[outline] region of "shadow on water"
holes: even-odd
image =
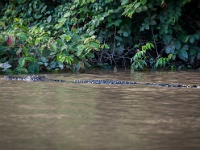
[[[181,150],[186,150],[190,149],[195,150],[200,149],[200,145],[199,141],[200,137],[200,89],[172,88],[166,88],[136,85],[103,85],[81,84],[57,83],[36,83],[8,81],[0,80],[0,149],[9,150],[17,150],[21,149],[36,150],[75,149],[88,150],[109,150],[113,149],[118,150],[122,149],[133,150],[168,150],[172,149]],[[200,78],[198,72],[188,73],[190,72],[172,72],[156,73],[154,72],[129,74],[128,72],[120,72],[118,73],[104,73],[82,74],[72,75],[68,74],[52,75],[47,75],[48,78],[66,79],[70,80],[79,79],[111,79],[148,82],[175,83],[194,84],[199,84]]]

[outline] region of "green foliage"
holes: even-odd
[[[162,57],[157,60],[155,66],[156,68],[160,66],[160,67],[164,67],[165,68],[168,62],[172,59],[173,55],[171,54],[169,54],[167,58]]]
[[[6,27],[4,23],[2,22],[0,22],[0,29],[3,29],[1,28],[5,29]]]
[[[137,70],[143,70],[146,65],[147,67],[147,62],[145,62],[149,59],[145,56],[147,55],[147,51],[152,50],[150,49],[154,48],[154,45],[151,43],[146,43],[146,45],[143,45],[141,51],[139,51],[131,58],[131,62],[133,62],[131,66],[132,70],[132,71]]]
[[[166,68],[169,64],[170,60],[177,60],[173,62],[181,61],[187,65],[189,64],[195,67],[199,66],[198,63],[200,60],[198,57],[200,51],[196,49],[199,47],[199,40],[200,36],[199,31],[199,27],[200,27],[196,21],[192,19],[192,15],[191,11],[186,15],[185,13],[187,10],[186,4],[191,1],[182,0],[176,1],[157,1],[157,2],[153,0],[149,3],[145,3],[148,8],[148,15],[143,15],[145,16],[142,23],[141,22],[140,31],[151,34],[153,42],[156,46],[155,48],[156,56],[154,56],[154,60],[157,60],[155,65],[152,65],[153,68],[162,67]],[[158,50],[157,46],[157,42],[164,42],[161,46],[161,50]],[[195,4],[198,6],[196,10],[200,5],[199,1]],[[196,16],[195,20],[200,20],[200,18]],[[175,64],[171,63],[172,67]],[[190,20],[184,21],[189,18]],[[147,38],[151,39],[148,35]],[[151,5],[153,1],[154,5]],[[189,14],[191,16],[186,16]],[[194,34],[190,34],[190,32],[193,33]],[[167,57],[163,56],[167,55]],[[197,66],[195,66],[196,64],[197,62]],[[195,49],[192,48],[195,47]],[[188,21],[188,25],[187,22]]]
[[[89,66],[86,60],[94,58],[93,50],[96,51],[107,45],[100,43],[97,39],[95,35],[90,35],[86,33],[78,31],[79,29],[73,28],[69,29],[69,25],[67,23],[70,19],[70,13],[69,4],[61,5],[51,10],[48,5],[38,0],[30,3],[27,1],[20,2],[17,4],[28,4],[25,8],[24,5],[17,5],[10,4],[5,13],[0,23],[5,29],[4,21],[12,24],[7,25],[6,29],[2,30],[0,38],[2,39],[2,46],[6,42],[8,34],[13,37],[12,45],[10,46],[1,47],[1,55],[5,58],[0,62],[7,61],[12,64],[14,73],[37,73],[40,71],[46,71],[61,70],[67,68],[76,71],[80,70],[81,67],[85,66]],[[13,11],[13,7],[16,7],[18,11]],[[5,67],[3,71],[6,71]],[[84,64],[86,65],[79,65]]]
[[[78,71],[92,65],[99,65],[108,64],[112,66],[123,65],[129,64],[131,59],[131,66],[133,70],[140,70],[146,67],[157,68],[166,68],[170,66],[191,66],[194,68],[198,68],[200,64],[200,50],[199,48],[200,30],[199,21],[200,23],[199,11],[200,1],[182,0],[175,1],[171,0],[136,0],[132,1],[128,0],[107,0],[103,1],[87,0],[82,0],[68,1],[60,0],[56,1],[52,0],[48,1],[34,0],[18,0],[16,1],[2,1],[0,13],[0,65],[8,67],[1,67],[3,71],[18,73],[37,73],[43,71],[51,71],[67,69],[73,71]],[[8,42],[8,38],[13,39]]]

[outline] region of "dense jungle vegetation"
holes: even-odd
[[[130,66],[132,70],[142,70],[147,68],[154,69],[173,69],[200,68],[200,1],[194,0],[100,0],[0,0],[0,71],[8,74],[21,73],[28,73],[49,72],[63,70],[67,70],[76,72],[87,68],[98,67],[102,68]]]

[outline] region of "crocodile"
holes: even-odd
[[[191,85],[177,84],[173,84],[157,83],[139,82],[128,81],[114,80],[76,80],[72,81],[62,80],[49,79],[44,76],[33,75],[29,75],[29,76],[18,77],[12,76],[4,76],[4,80],[24,81],[33,82],[68,82],[78,84],[82,83],[93,84],[124,84],[122,85],[134,84],[147,85],[152,86],[167,87],[184,88],[200,88],[200,86],[198,85]]]

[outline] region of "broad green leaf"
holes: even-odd
[[[144,28],[147,30],[149,30],[149,24],[144,24]]]
[[[38,45],[39,44],[41,39],[40,38],[36,38],[35,43],[35,45]]]
[[[35,19],[38,19],[42,17],[43,15],[39,13],[35,13],[34,15]]]
[[[122,41],[122,38],[119,36],[115,36],[115,39],[119,41]]]
[[[186,35],[188,36],[183,36],[182,38],[182,42],[187,43],[190,37],[190,35]]]
[[[55,53],[57,51],[57,47],[55,43],[50,43],[49,45],[51,50],[53,50]]]
[[[136,8],[136,12],[138,13],[142,12],[142,8],[141,7],[137,7],[139,8]]]
[[[178,50],[181,48],[181,42],[179,40],[175,40],[174,43],[175,48]]]
[[[140,0],[141,4],[144,5],[147,3],[147,0]]]
[[[4,23],[0,21],[0,26],[2,26],[5,30],[6,27]]]
[[[16,55],[18,55],[22,52],[22,48],[21,47],[16,51]]]
[[[156,62],[155,67],[156,65],[156,69],[159,65],[160,63],[160,59],[161,59],[160,57]]]
[[[144,31],[144,27],[142,27],[144,26],[140,27],[140,31]]]
[[[91,31],[90,30],[89,36],[92,36],[95,32],[95,30]]]
[[[24,42],[26,41],[28,37],[26,36],[28,35],[22,32],[19,33],[17,33],[16,36],[17,38]]]
[[[160,59],[159,64],[162,68],[163,64],[163,60],[165,59],[161,58]]]
[[[45,65],[46,67],[50,64],[48,63],[44,63],[44,67]]]
[[[52,13],[50,11],[47,11],[46,10],[45,15],[48,15]]]
[[[56,68],[56,64],[58,64],[54,61],[53,61],[51,62],[50,62],[49,66],[51,67],[49,68],[55,69]]]
[[[123,32],[123,36],[126,37],[128,37],[128,33],[127,32]]]
[[[45,57],[46,57],[50,56],[51,51],[49,49],[45,48],[42,50],[42,56]]]
[[[188,51],[189,47],[187,44],[184,44],[182,48],[180,49],[186,51],[187,49]]]
[[[22,48],[24,56],[27,57],[29,54],[29,49],[27,47],[23,47],[23,50]]]
[[[173,58],[173,54],[169,54],[168,56],[168,60],[171,60]]]
[[[190,40],[189,38],[190,42],[190,43],[194,43],[195,39],[195,37],[194,36],[190,36]]]
[[[141,3],[139,2],[137,2],[134,6],[135,9],[139,7]]]
[[[46,4],[41,10],[41,14],[42,13],[46,10],[47,6]]]
[[[135,43],[134,48],[139,48],[140,44],[136,44]]]
[[[21,25],[19,25],[20,29],[21,29],[26,32],[28,33],[29,31],[28,27]]]
[[[69,35],[64,34],[60,36],[63,40],[63,37],[68,43],[71,39],[71,36]]]
[[[140,9],[141,7],[142,11],[147,11],[148,10],[147,6],[141,6]]]
[[[61,28],[64,24],[65,23],[60,23],[55,25],[55,29],[57,29]]]
[[[166,67],[166,62],[167,64],[166,58],[163,58],[162,61],[162,66],[165,67]]]
[[[125,31],[121,30],[118,30],[117,33],[119,33],[120,35]]]
[[[128,3],[130,1],[128,0],[121,0],[121,5],[124,5]]]
[[[35,62],[36,61],[36,57],[35,59],[32,55],[31,57],[24,57],[25,62],[26,61]]]
[[[50,14],[47,18],[47,22],[50,23],[52,19],[52,16]]]
[[[189,60],[188,59],[188,54],[186,50],[181,50],[178,54],[179,58],[185,61]]]
[[[168,45],[165,50],[166,53],[169,54],[173,54],[175,49],[175,46],[173,45]]]
[[[20,67],[23,67],[25,64],[25,59],[24,58],[20,58],[18,61]]]
[[[63,40],[61,39],[57,39],[56,42],[61,45],[64,46],[65,44]]]
[[[46,61],[48,60],[44,57],[41,57],[41,61],[44,63],[48,62]]]
[[[28,10],[28,11],[29,16],[32,12],[32,10],[31,6]]]
[[[58,62],[58,67],[62,70],[64,68],[64,64],[62,62]]]
[[[35,3],[34,2],[33,7],[36,11],[37,7]],[[35,2],[37,2],[36,0]]]
[[[109,47],[106,43],[105,45],[105,49],[109,49]]]
[[[62,23],[66,21],[66,18],[59,18],[58,21],[60,23]]]
[[[45,63],[41,62],[38,62],[37,61],[38,65],[43,65]]]
[[[89,43],[90,47],[91,47],[96,50],[99,50],[100,46],[100,44],[96,42],[91,42]]]
[[[164,40],[166,44],[170,44],[170,43],[172,39],[172,35],[165,35],[164,38]]]
[[[65,19],[66,18],[70,16],[70,12],[68,12],[64,14]]]
[[[39,73],[39,66],[37,62],[33,62],[29,64],[28,68],[28,72],[32,74]]]
[[[77,49],[76,55],[79,56],[81,55],[84,49],[84,45],[80,44],[82,45],[79,45],[77,46],[78,50]]]
[[[122,21],[123,20],[119,19],[115,21],[114,24],[115,26],[119,26]]]
[[[90,52],[87,54],[87,57],[91,58],[95,58],[95,57],[94,53]]]

